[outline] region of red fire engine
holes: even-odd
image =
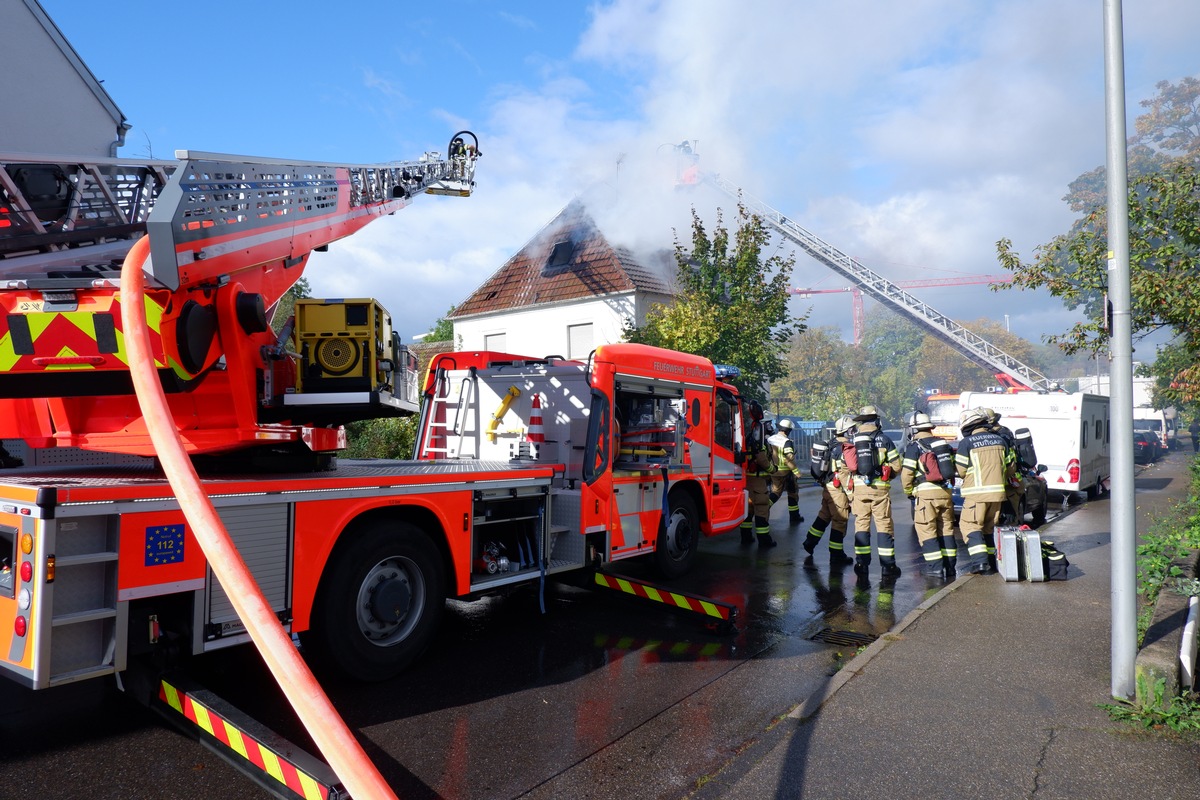
[[[186,154],[177,165],[3,163],[0,185],[0,301],[7,313],[0,341],[0,435],[53,451],[67,446],[126,455],[121,466],[29,466],[0,474],[0,672],[35,689],[122,672],[139,656],[164,648],[195,654],[247,641],[246,629],[196,541],[167,481],[155,463],[138,406],[129,391],[120,318],[120,279],[110,260],[148,229],[154,281],[145,296],[158,370],[178,430],[193,456],[235,455],[205,464],[202,486],[285,629],[302,635],[314,656],[361,680],[396,674],[423,650],[435,632],[444,597],[475,598],[516,584],[639,555],[653,555],[666,575],[680,575],[691,563],[701,536],[733,529],[746,514],[738,445],[742,440],[739,397],[705,358],[635,345],[602,346],[585,362],[490,353],[448,353],[435,359],[427,381],[416,460],[339,462],[331,456],[344,441],[337,420],[416,409],[405,372],[411,365],[381,308],[371,300],[315,301],[277,338],[263,314],[298,276],[310,252],[405,204],[417,193],[469,194],[477,146],[465,155],[369,168],[325,167]]]

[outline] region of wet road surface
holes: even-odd
[[[789,529],[783,501],[773,510],[772,531],[781,546],[768,550],[740,544],[737,532],[705,541],[693,572],[671,587],[736,604],[739,620],[731,635],[714,631],[698,616],[610,591],[549,584],[542,599],[533,590],[471,603],[449,602],[441,633],[422,661],[394,681],[366,686],[326,683],[328,693],[398,796],[407,799],[679,797],[817,687],[853,655],[942,586],[920,576],[909,508],[897,486],[893,493],[898,562],[905,572],[893,585],[880,583],[877,557],[869,580],[860,583],[850,568],[830,570],[825,544],[817,549],[813,567],[805,568],[802,543],[819,503],[815,487],[800,492],[805,522]],[[0,798],[256,798],[269,796],[212,754],[113,690],[111,680],[33,693],[0,681],[0,766],[8,779],[0,785]],[[313,750],[251,646],[212,653],[194,663],[192,677],[265,725]],[[619,562],[610,570],[657,582],[650,564]],[[1051,518],[1062,510],[1052,501]]]

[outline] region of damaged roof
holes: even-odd
[[[675,270],[672,251],[664,250],[652,257],[653,263],[641,263],[626,248],[610,245],[580,201],[574,200],[536,236],[447,316],[455,318],[608,295],[640,292],[664,295],[675,294],[666,277]]]

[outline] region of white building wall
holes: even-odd
[[[113,145],[120,135],[119,123],[78,70],[87,69],[64,39],[61,46],[37,18],[37,11],[24,0],[0,0],[0,51],[3,55],[5,78],[0,81],[0,153],[109,157],[115,153]]]
[[[454,321],[455,346],[465,350],[484,349],[487,335],[503,334],[507,352],[536,357],[548,355],[585,358],[587,354],[573,354],[569,352],[569,326],[592,324],[592,347],[622,341],[625,320],[634,318],[635,306],[633,295],[622,295],[557,305],[539,306],[496,315]]]

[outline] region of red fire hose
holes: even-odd
[[[395,800],[394,794],[356,740],[293,645],[232,542],[204,489],[180,438],[156,373],[145,315],[143,265],[150,249],[148,235],[138,239],[123,263],[121,278],[121,313],[130,370],[136,394],[149,433],[168,480],[188,522],[211,567],[270,670],[326,761],[355,800]]]

